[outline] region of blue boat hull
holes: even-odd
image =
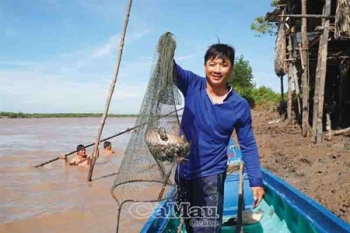
[[[264,212],[263,216],[258,223],[243,226],[244,233],[252,232],[257,233],[261,232],[268,233],[272,232],[289,233],[350,233],[350,225],[346,223],[328,210],[275,175],[265,169],[262,169],[264,180],[264,188],[266,193],[262,202],[257,208],[252,209],[253,199],[247,176],[244,176],[244,209],[254,211],[259,210]],[[153,215],[148,219],[141,231],[142,233],[171,232],[176,232],[180,223],[180,218],[174,212],[174,198],[172,194],[176,191],[173,188],[168,194],[170,198],[162,201],[154,211]],[[232,173],[227,176],[225,183],[224,215],[223,223],[227,222],[230,218],[237,216],[239,173]],[[229,153],[229,160],[234,162],[241,159],[240,151],[238,149],[231,146]],[[222,232],[234,232],[235,225],[222,226]],[[182,232],[185,232],[184,226]]]

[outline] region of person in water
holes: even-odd
[[[105,141],[103,145],[104,149],[103,151],[103,155],[108,155],[115,154],[115,151],[112,150],[112,145],[110,141]]]
[[[78,166],[87,167],[90,165],[91,161],[91,156],[89,156],[86,154],[86,150],[84,145],[81,144],[77,146],[76,151],[76,155],[73,159],[69,161],[67,157],[68,156],[62,155],[61,154],[60,159],[62,159],[65,161],[65,165],[68,166]]]

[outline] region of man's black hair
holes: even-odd
[[[107,141],[105,141],[104,144],[104,148],[108,148],[106,147],[111,146],[111,142]]]
[[[235,50],[232,46],[225,44],[218,43],[210,46],[206,52],[204,58],[204,63],[205,65],[207,61],[210,60],[217,58],[222,59],[229,59],[229,60],[233,66],[234,65],[235,55]]]
[[[81,150],[85,149],[85,146],[81,144],[79,144],[76,149],[77,152]]]

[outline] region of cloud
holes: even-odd
[[[97,48],[93,51],[92,57],[102,57],[107,56],[111,54],[117,49],[117,46],[120,40],[120,35],[114,35],[110,37],[106,43],[101,46]],[[151,30],[149,29],[144,29],[146,30],[135,32],[128,34],[128,31],[124,40],[125,42],[125,44],[130,44],[140,39],[151,32]]]
[[[178,61],[182,61],[189,60],[198,56],[202,55],[204,53],[202,52],[196,52],[198,53],[194,53],[190,55],[180,56],[175,59]]]
[[[92,55],[94,57],[102,57],[108,55],[110,55],[116,48],[117,43],[119,35],[115,35],[111,37],[110,38],[105,44],[100,47],[96,49],[95,50]]]
[[[110,86],[115,64],[115,59],[112,54],[116,52],[120,37],[119,35],[112,35],[106,41],[95,47],[84,45],[84,49],[80,49],[76,51],[64,51],[60,54],[43,59],[35,58],[18,60],[1,59],[0,64],[0,111],[43,112],[103,112],[104,110]],[[153,53],[153,48],[144,48],[151,49],[152,54],[135,55],[139,54],[139,49],[145,49],[140,45],[132,44],[140,41],[153,31],[145,28],[133,28],[127,32],[125,43],[129,45],[128,53],[124,53],[109,112],[116,113],[138,113],[148,84],[154,62]],[[179,57],[180,60],[187,61],[198,54]]]
[[[110,83],[106,82],[80,82],[69,79],[63,79],[57,76],[48,76],[35,72],[6,72],[2,71],[0,79],[0,103],[1,111],[43,112],[103,112],[106,104],[107,97],[109,93]],[[117,82],[111,103],[110,112],[119,113],[137,113],[146,89],[146,85],[137,83],[130,84],[123,82]]]
[[[96,47],[85,46],[85,49],[74,51],[70,51],[40,60],[36,59],[26,60],[10,60],[3,58],[0,62],[0,67],[8,70],[33,72],[34,71],[49,75],[60,75],[63,79],[67,79],[67,77],[74,78],[74,79],[80,76],[84,76],[85,79],[95,78],[97,76],[110,77],[115,67],[115,58],[111,54],[116,51],[119,38],[119,35],[113,35],[104,43]],[[148,67],[144,66],[140,67],[140,63],[144,63],[149,66],[151,60],[153,59],[142,57],[143,61],[135,61],[134,57],[131,59],[127,59],[127,54],[123,53],[123,60],[129,60],[126,64],[129,71],[137,72]],[[128,37],[128,43],[133,43],[136,41],[140,40],[146,35],[152,31],[148,29],[138,30],[134,32],[129,32]],[[138,67],[131,68],[135,63]],[[141,59],[139,56],[136,59]]]
[[[146,29],[144,29],[139,31],[135,31],[129,34],[127,32],[126,36],[125,43],[128,43],[129,44],[134,42],[142,38],[148,34],[152,33],[152,30],[148,28]]]

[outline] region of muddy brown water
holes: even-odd
[[[49,160],[58,156],[75,150],[77,144],[90,144],[95,140],[100,122],[100,118],[49,118],[45,119],[0,119],[0,173],[1,177],[0,202],[0,233],[17,232],[35,233],[82,232],[86,233],[105,232],[115,232],[117,220],[117,205],[110,192],[117,171],[124,155],[131,133],[127,133],[110,140],[117,154],[106,157],[102,157],[96,162],[92,182],[86,182],[88,168],[67,167],[59,160],[39,168],[34,168],[33,166]],[[107,137],[134,126],[136,118],[108,118],[101,138]],[[128,213],[128,208],[123,208],[119,232],[139,232],[147,218],[135,218]],[[89,154],[92,150],[92,146],[86,150]]]

